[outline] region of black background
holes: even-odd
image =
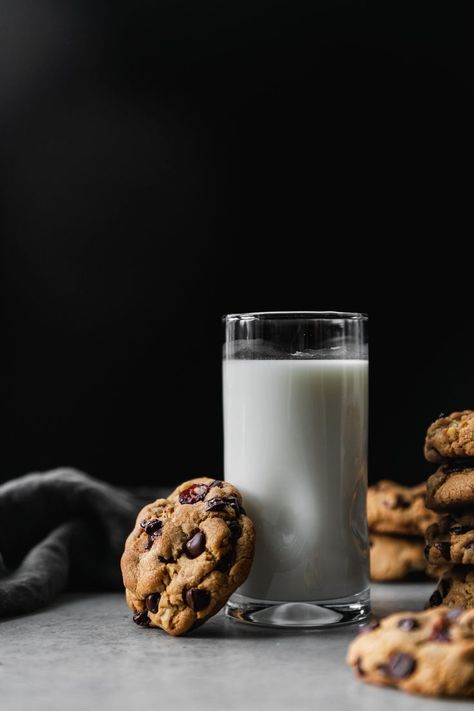
[[[113,482],[165,484],[193,476],[222,474],[220,352],[222,313],[248,310],[331,309],[366,311],[371,318],[371,408],[370,477],[417,481],[432,469],[422,458],[423,430],[438,413],[473,406],[472,196],[472,22],[462,5],[328,0],[305,2],[78,1],[1,0],[0,122],[3,296],[2,337],[4,357],[1,400],[5,418],[1,449],[1,479],[66,463]]]

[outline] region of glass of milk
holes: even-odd
[[[225,478],[241,490],[245,505],[256,526],[257,538],[255,558],[249,578],[228,603],[225,613],[234,619],[249,623],[287,627],[325,627],[363,620],[370,612],[368,573],[368,539],[366,515],[368,406],[368,340],[367,317],[359,313],[319,312],[257,312],[227,315],[224,319],[225,333],[223,365]]]

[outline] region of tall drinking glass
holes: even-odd
[[[368,578],[368,540],[366,514],[368,404],[368,339],[367,316],[357,313],[319,312],[263,312],[227,315],[224,319],[225,333],[223,369],[225,477],[242,491],[248,512],[255,522],[257,534],[256,555],[249,578],[228,603],[226,612],[231,618],[250,623],[281,626],[314,627],[329,626],[361,620],[370,613]]]

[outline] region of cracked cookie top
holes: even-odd
[[[474,457],[474,410],[465,410],[458,412],[454,412],[447,416],[443,415],[430,425],[427,431],[424,448],[424,453],[427,460],[431,462],[440,462],[445,459]]]
[[[244,510],[240,492],[229,483],[206,478],[199,478],[182,483],[167,499],[159,499],[143,508],[138,515],[135,527],[127,539],[121,564],[128,606],[134,611],[134,621],[141,626],[160,627],[172,635],[180,635],[197,626],[213,615],[224,605],[228,598],[245,580],[249,572],[253,557],[255,536],[253,523]]]

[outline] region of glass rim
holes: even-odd
[[[231,321],[256,319],[269,320],[286,320],[339,321],[368,321],[368,314],[361,312],[316,311],[263,311],[259,312],[247,312],[226,314],[221,317],[224,322]]]

